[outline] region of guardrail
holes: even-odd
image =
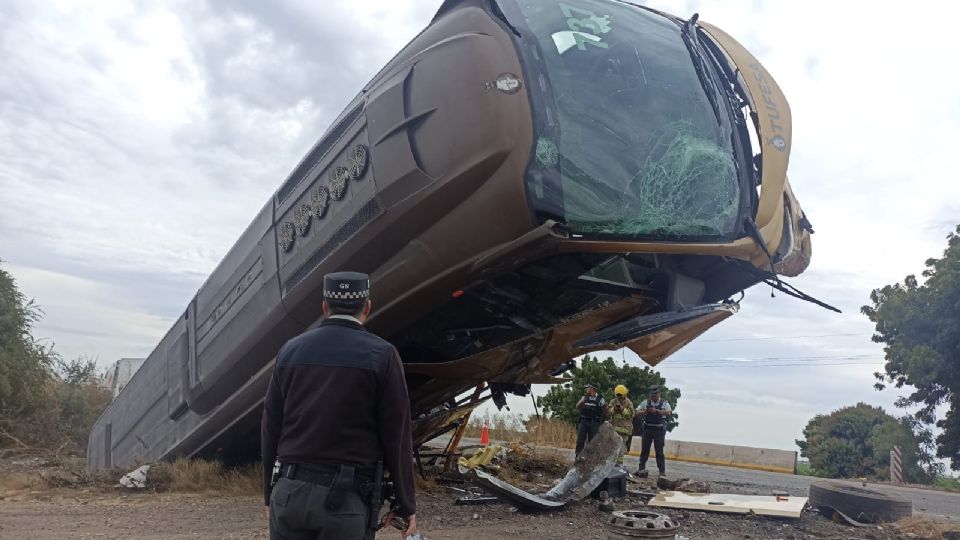
[[[665,441],[664,454],[667,460],[690,462],[790,474],[795,474],[797,458],[797,452],[784,450],[759,448],[741,446],[671,440]],[[641,437],[636,436],[632,438],[630,456],[639,456],[641,447]],[[656,456],[655,450],[651,448],[651,460]]]

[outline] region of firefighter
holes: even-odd
[[[385,464],[393,479],[397,503],[392,511],[406,522],[405,536],[416,533],[415,496],[410,408],[403,367],[396,348],[363,328],[371,310],[368,275],[354,272],[337,272],[324,276],[323,323],[288,341],[279,351],[265,399],[261,430],[265,502],[270,508],[269,525],[271,539],[329,538],[357,540],[374,537],[380,507],[378,470]],[[275,460],[279,460],[279,475],[270,475]]]
[[[578,425],[578,433],[575,454],[579,455],[586,443],[595,437],[600,426],[603,423],[606,410],[606,404],[604,399],[598,395],[597,386],[592,383],[585,385],[585,395],[580,399],[576,405],[576,409],[580,412],[580,417]]]
[[[635,414],[633,405],[627,396],[628,390],[625,385],[619,384],[614,389],[615,398],[609,403],[607,412],[615,431],[623,438],[624,445],[618,457],[617,465],[622,466],[625,452],[630,450],[629,449],[633,431],[633,421]]]

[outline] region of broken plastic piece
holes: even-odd
[[[146,487],[147,474],[150,469],[150,465],[143,465],[120,478],[119,483],[122,487],[142,489]]]
[[[800,519],[802,511],[807,501],[807,497],[792,497],[785,501],[778,501],[776,496],[724,494],[709,493],[705,494],[696,494],[668,491],[659,494],[648,503],[649,506],[743,514],[752,514]]]

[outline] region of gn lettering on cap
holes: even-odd
[[[324,275],[324,284],[323,291],[325,299],[345,303],[354,303],[366,300],[369,296],[370,279],[367,274],[356,272],[336,272]]]

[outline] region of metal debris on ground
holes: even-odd
[[[147,474],[150,469],[150,465],[144,465],[128,473],[119,479],[119,485],[123,487],[141,489],[146,487]]]
[[[488,496],[466,496],[455,499],[455,505],[475,505],[492,504],[499,501],[498,497]]]
[[[593,492],[610,474],[616,465],[616,460],[623,443],[621,437],[616,434],[609,423],[604,423],[598,431],[597,435],[586,445],[573,466],[559,483],[543,495],[532,494],[494,476],[478,467],[471,469],[462,465],[459,469],[462,474],[472,477],[485,489],[505,502],[520,508],[535,510],[550,510],[562,507],[568,502],[585,498]]]
[[[621,537],[644,538],[676,538],[679,525],[666,515],[653,512],[638,510],[623,511],[613,512],[605,525],[612,538]]]
[[[518,508],[537,510],[549,510],[561,508],[565,505],[567,501],[554,501],[532,494],[499,479],[481,469],[477,468],[472,470],[464,470],[464,473],[472,476],[478,484],[501,500]]]
[[[666,491],[659,494],[648,502],[648,506],[740,514],[752,514],[799,519],[808,499],[804,497],[791,497],[787,498],[772,496],[724,494],[709,493],[705,494],[696,494],[671,491]]]
[[[585,498],[610,475],[616,465],[616,461],[623,444],[622,438],[614,430],[610,422],[604,422],[593,439],[585,445],[583,449],[576,459],[574,465],[559,483],[543,496],[548,499],[566,501]]]

